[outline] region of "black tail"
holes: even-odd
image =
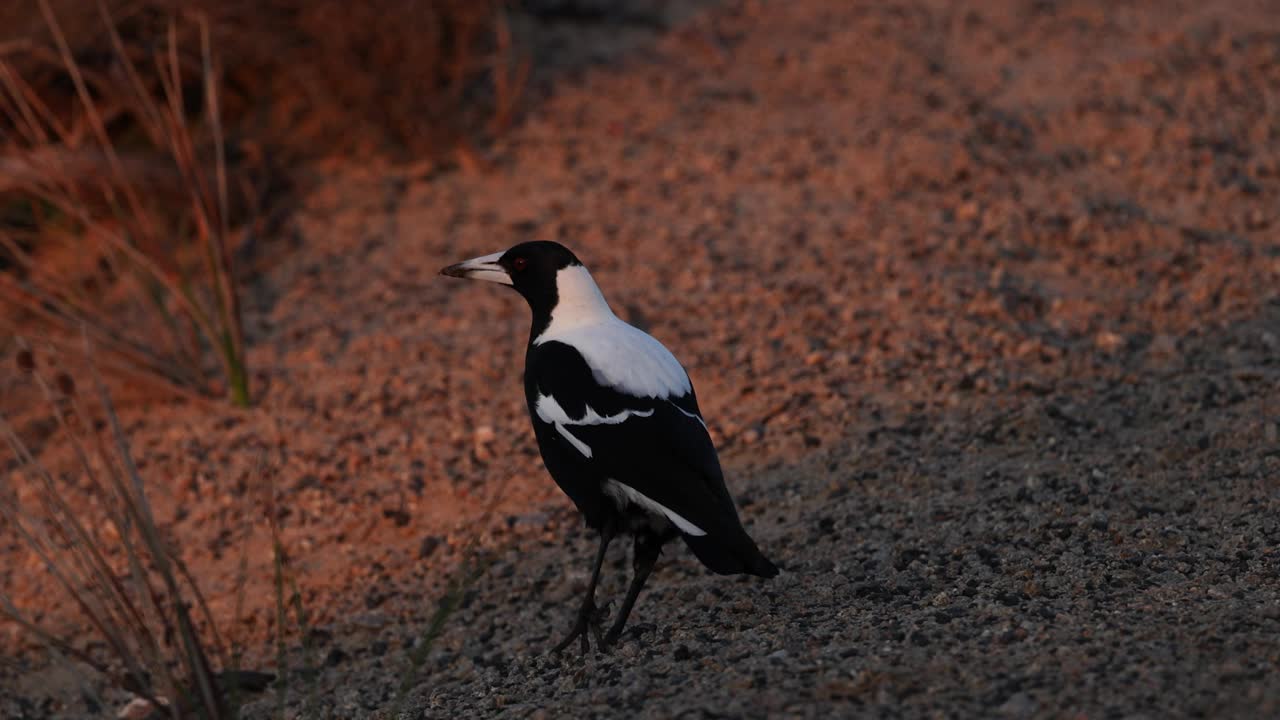
[[[736,537],[727,540],[709,535],[697,536],[683,535],[686,544],[698,559],[709,569],[718,574],[749,574],[767,578],[775,577],[779,570],[760,550],[743,529]]]

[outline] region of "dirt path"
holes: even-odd
[[[133,413],[131,430],[193,565],[205,566],[216,609],[227,610],[239,544],[245,505],[257,498],[261,458],[290,515],[284,520],[327,662],[317,687],[334,717],[392,716],[406,649],[420,634],[491,493],[502,491],[496,525],[484,535],[499,559],[474,585],[401,708],[410,717],[706,716],[1043,717],[1264,717],[1280,713],[1280,582],[1276,569],[1280,480],[1280,9],[1273,3],[860,2],[808,0],[791,3],[730,2],[687,17],[622,57],[566,77],[493,152],[487,173],[347,173],[315,193],[297,219],[298,244],[255,287],[253,335],[265,406],[252,414],[198,415],[181,406]],[[770,583],[707,576],[682,549],[671,550],[639,604],[626,642],[611,656],[553,659],[540,655],[567,626],[592,545],[538,464],[518,387],[527,318],[516,297],[436,280],[437,267],[531,237],[559,238],[585,259],[618,312],[664,340],[688,366],[750,529],[788,573]],[[240,630],[259,641],[271,632],[265,582],[251,591],[256,613]],[[613,553],[603,597],[620,595],[627,559]],[[30,674],[0,693],[0,712],[40,683]],[[270,556],[251,558],[264,579]]]

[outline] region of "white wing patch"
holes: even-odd
[[[592,449],[568,429],[573,426],[589,426],[606,424],[613,425],[620,424],[633,416],[640,417],[650,417],[654,410],[625,410],[613,415],[603,417],[587,404],[583,417],[572,419],[553,396],[539,394],[535,407],[536,413],[541,420],[553,425],[558,432],[580,452],[589,459],[594,455]]]
[[[565,439],[587,458],[593,457],[593,451],[589,446],[576,436],[571,433],[564,424],[558,423],[552,423],[555,428]]]
[[[705,422],[699,415],[688,412],[673,402],[671,402],[672,406],[676,408],[680,412],[686,416],[697,420],[704,428],[704,429],[709,431]]]
[[[562,342],[574,348],[583,356],[598,383],[638,397],[666,398],[683,396],[692,390],[688,376],[676,358],[656,339],[617,318],[611,310],[586,268],[578,265],[561,268],[557,275],[558,301],[548,326],[534,341],[535,346],[552,340]]]
[[[629,502],[643,508],[656,515],[664,516],[682,532],[695,537],[704,536],[708,533],[671,509],[644,495],[638,491],[624,484],[612,479],[607,479],[604,485],[604,492],[615,500],[620,508]]]

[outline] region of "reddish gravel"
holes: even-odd
[[[593,21],[527,21],[547,37],[580,38],[579,58],[546,74],[522,123],[486,153],[479,173],[440,167],[342,169],[305,200],[288,233],[259,251],[263,271],[250,286],[250,340],[263,405],[249,412],[152,403],[124,408],[130,434],[161,514],[223,617],[230,617],[239,552],[250,548],[250,616],[232,628],[268,666],[273,602],[264,522],[243,528],[274,488],[325,664],[317,685],[333,717],[514,716],[1263,717],[1280,715],[1280,241],[1280,5],[1273,2],[829,1],[739,2],[696,7],[666,2],[666,29],[607,13]],[[774,582],[711,577],[674,546],[641,599],[621,648],[607,657],[541,656],[568,627],[593,544],[539,464],[518,385],[528,312],[515,295],[435,277],[439,266],[533,238],[560,239],[586,261],[617,312],[665,342],[688,367],[749,529],[787,572]],[[477,534],[495,562],[474,585],[407,697],[395,700],[400,673],[466,543]],[[81,716],[67,679],[28,652],[0,669],[0,716]],[[56,617],[19,546],[5,542],[4,585]],[[612,554],[603,598],[619,596],[629,562]],[[625,33],[627,52],[593,57],[610,32]],[[289,716],[306,715],[301,679],[292,681]],[[269,696],[251,714],[269,717],[276,699]]]

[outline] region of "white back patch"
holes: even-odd
[[[558,301],[548,326],[533,342],[537,345],[554,340],[572,346],[583,356],[598,383],[638,397],[664,398],[688,394],[692,387],[686,372],[677,360],[659,341],[616,317],[585,267],[576,265],[560,269],[557,275]]]
[[[572,418],[568,414],[553,396],[540,394],[535,404],[535,411],[540,419],[554,426],[559,433],[587,458],[593,457],[592,449],[567,429],[572,426],[586,426],[607,424],[612,425],[620,424],[632,416],[641,417],[650,417],[654,410],[624,410],[611,416],[601,416],[587,404],[582,418]]]
[[[706,536],[706,532],[679,514],[627,485],[612,479],[606,479],[604,486],[604,492],[615,500],[620,509],[629,503],[640,507],[652,513],[666,518],[682,532],[695,537]]]

